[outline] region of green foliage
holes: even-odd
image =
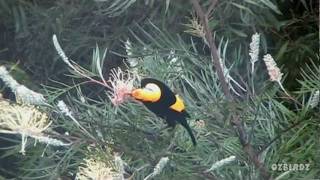
[[[24,69],[34,81],[44,83],[43,91],[52,107],[48,108],[54,127],[62,139],[73,140],[73,145],[67,148],[41,145],[33,146],[33,141],[29,142],[26,156],[18,155],[20,140],[13,136],[0,136],[3,141],[10,142],[11,146],[3,147],[1,159],[10,158],[16,160],[15,169],[0,167],[0,173],[7,177],[31,179],[72,179],[78,171],[79,166],[88,154],[88,147],[117,152],[121,152],[123,160],[127,163],[126,171],[136,179],[143,179],[152,172],[154,167],[163,156],[169,157],[169,162],[157,178],[162,179],[213,179],[260,179],[259,172],[248,159],[230,122],[230,113],[239,111],[251,143],[274,178],[282,175],[285,171],[271,171],[272,164],[281,163],[310,163],[310,171],[291,171],[282,179],[316,178],[320,177],[319,166],[319,105],[311,107],[309,103],[313,93],[320,89],[320,72],[316,21],[313,1],[299,0],[296,6],[284,1],[258,0],[232,1],[220,1],[210,17],[209,26],[215,33],[215,40],[221,56],[229,70],[230,75],[245,88],[247,92],[235,87],[240,96],[233,94],[236,99],[236,103],[231,105],[224,98],[208,49],[202,38],[185,32],[191,32],[190,26],[186,25],[192,18],[191,5],[182,0],[178,1],[128,0],[124,1],[90,1],[86,0],[66,1],[61,0],[49,2],[20,0],[8,1],[0,0],[0,24],[6,27],[6,31],[14,31],[15,46],[13,51],[20,56],[0,56],[2,61],[18,57],[22,58],[17,70]],[[132,101],[115,108],[105,94],[108,90],[96,87],[82,79],[69,74],[67,67],[57,55],[51,41],[52,34],[57,34],[60,43],[67,55],[81,66],[92,70],[92,74],[99,78],[101,72],[107,77],[111,68],[121,65],[125,68],[136,71],[143,77],[154,77],[165,82],[184,99],[187,110],[192,117],[188,121],[194,131],[198,141],[198,147],[193,147],[188,135],[180,125],[174,130],[160,130],[165,126],[164,122],[138,103]],[[293,93],[291,98],[284,95],[276,84],[268,82],[266,69],[261,59],[257,62],[255,73],[250,73],[249,49],[250,37],[255,32],[261,33],[261,54],[271,53],[275,59],[283,65],[282,73],[290,75],[284,81]],[[57,101],[62,99],[66,102],[76,119],[95,139],[90,138],[69,118],[63,115],[56,106]],[[236,160],[215,170],[205,173],[214,163],[232,155],[236,156]],[[128,61],[134,58],[138,63],[134,68],[122,65],[124,59]],[[128,38],[131,43],[131,54],[127,54],[124,43]],[[204,1],[202,5],[206,7],[210,5],[210,1]],[[285,11],[286,6],[293,10],[291,14]],[[103,73],[96,68],[102,65]],[[293,61],[301,65],[296,67]],[[99,157],[105,154],[99,153]]]
[[[320,86],[320,80],[319,76],[320,72],[320,67],[315,63],[320,60],[318,55],[316,62],[311,62],[311,65],[306,65],[306,66],[303,70],[302,68],[302,73],[303,81],[300,81],[302,88],[300,92],[313,92],[319,90]]]

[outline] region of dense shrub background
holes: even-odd
[[[112,107],[106,98],[104,88],[93,84],[80,85],[82,92],[88,100],[88,105],[75,100],[78,92],[74,89],[62,94],[53,91],[50,87],[55,87],[61,90],[65,88],[83,80],[65,76],[70,73],[52,45],[52,35],[56,34],[67,55],[83,67],[91,68],[92,52],[98,45],[101,50],[107,48],[108,54],[104,64],[104,73],[106,78],[114,67],[126,68],[127,59],[124,43],[128,38],[132,43],[134,56],[143,59],[144,63],[140,68],[145,74],[169,81],[170,86],[185,94],[186,102],[195,119],[201,118],[209,122],[206,132],[213,133],[208,136],[200,136],[199,150],[190,150],[188,144],[184,144],[185,139],[176,140],[180,149],[171,154],[176,164],[172,164],[167,173],[159,177],[163,179],[185,177],[192,179],[205,177],[192,171],[194,169],[201,171],[214,162],[227,156],[235,154],[240,158],[239,162],[214,174],[219,179],[246,178],[258,178],[257,172],[244,155],[227,120],[230,109],[226,109],[221,98],[222,92],[213,86],[217,84],[211,68],[210,52],[201,39],[187,32],[189,29],[187,25],[194,14],[191,3],[183,0],[169,1],[142,0],[134,1],[121,1],[64,0],[47,1],[39,0],[0,0],[0,64],[11,68],[14,78],[31,89],[44,93],[54,102],[58,98],[65,99],[84,122],[90,124],[90,128],[105,127],[103,134],[121,147],[129,164],[136,167],[145,163],[156,164],[170,140],[163,135],[158,142],[148,142],[148,147],[143,146],[144,134],[137,127],[144,129],[159,129],[159,125],[152,124],[150,119],[155,118],[142,108],[135,104],[130,104],[116,113],[111,113]],[[261,33],[261,54],[271,53],[285,76],[284,87],[300,101],[305,102],[312,92],[320,88],[318,78],[309,72],[320,73],[319,46],[319,1],[307,0],[286,0],[272,1],[266,0],[250,1],[226,0],[218,3],[209,22],[210,27],[215,34],[216,44],[227,45],[225,56],[227,66],[234,65],[231,75],[240,81],[250,82],[248,68],[250,59],[248,54],[251,35],[257,32]],[[259,61],[256,66],[259,71],[254,78],[257,89],[261,96],[251,101],[243,101],[238,110],[245,112],[248,131],[254,131],[253,145],[259,150],[278,134],[284,134],[264,156],[267,168],[273,163],[285,161],[289,163],[312,163],[311,172],[293,173],[292,178],[319,178],[319,141],[319,108],[314,110],[296,108],[296,104],[277,97],[275,85],[264,84],[268,78],[263,61]],[[6,148],[1,150],[0,177],[17,177],[24,177],[44,179],[60,177],[71,178],[76,172],[76,166],[82,158],[83,145],[79,145],[69,152],[61,151],[55,159],[37,157],[45,146],[32,147],[28,156],[15,155],[13,147],[9,153]],[[168,66],[167,60],[171,50],[175,50],[177,57],[184,62],[184,73],[187,79],[191,80],[204,92],[199,92],[195,89],[185,85],[184,79],[179,79]],[[1,134],[0,147],[15,146],[18,138]],[[14,94],[0,82],[0,89],[4,97],[14,99]],[[57,117],[57,128],[62,131],[68,131],[63,128],[65,119]],[[261,118],[260,127],[253,120],[253,112],[257,113],[257,119]],[[209,7],[210,0],[201,1],[204,7]],[[134,177],[138,179],[147,174],[147,170]],[[300,121],[302,122],[285,132],[287,128]],[[265,124],[264,118],[275,120]],[[132,131],[135,133],[128,140],[128,133]],[[269,113],[271,105],[276,115]],[[56,152],[56,149],[48,149],[47,153]],[[125,126],[122,121],[134,122]],[[274,178],[281,172],[272,172]],[[132,119],[120,120],[125,117],[136,117]],[[38,170],[42,165],[49,169]],[[111,119],[119,123],[111,124]],[[207,153],[215,157],[205,157]]]

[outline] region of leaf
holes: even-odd
[[[264,4],[264,5],[268,7],[276,13],[280,15],[282,15],[282,14],[276,5],[274,4],[269,0],[260,0],[260,2]]]
[[[239,4],[235,3],[230,3],[233,5],[236,7],[237,7],[242,10],[246,11],[251,14],[253,15],[253,13],[249,8]]]
[[[276,13],[280,15],[282,15],[282,14],[276,5],[274,4],[269,0],[245,0],[246,3],[249,3],[256,6],[261,7],[265,7],[265,6],[274,11]],[[260,5],[263,4],[264,6]]]
[[[274,59],[278,59],[282,58],[282,57],[287,50],[287,49],[289,42],[290,41],[286,41],[281,47],[275,57],[277,57]]]
[[[210,30],[212,30],[216,29],[217,25],[219,25],[220,21],[213,19],[214,20],[210,20],[208,23],[208,27],[209,25]]]
[[[170,4],[170,0],[166,0],[165,14],[166,14],[169,8]]]
[[[247,37],[247,34],[239,30],[235,29],[231,27],[230,26],[230,30],[237,35],[241,37]]]
[[[309,11],[308,5],[307,4],[305,0],[300,0],[300,1],[306,10]]]

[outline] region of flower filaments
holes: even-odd
[[[201,24],[200,23],[197,17],[193,15],[192,18],[191,20],[190,18],[190,23],[185,25],[189,28],[189,29],[184,32],[186,32],[192,35],[199,37],[203,39],[205,43],[206,44],[208,45],[207,41],[205,37],[205,33],[203,25]]]
[[[68,58],[65,54],[58,41],[56,35],[53,35],[52,39],[55,47],[58,53],[62,59],[68,66],[68,67],[72,69],[74,74],[80,75],[82,77],[89,79],[90,81],[103,86],[111,90],[109,97],[112,103],[117,106],[124,102],[129,96],[133,88],[133,84],[138,76],[136,72],[123,71],[119,68],[111,70],[111,76],[107,82],[104,78],[102,71],[102,62],[101,57],[97,55],[95,59],[96,66],[96,70],[101,80],[97,80],[92,77],[97,75],[85,69],[73,61]],[[131,52],[131,49],[127,49],[127,50]],[[129,48],[129,43],[126,47]],[[99,51],[95,51],[96,53]]]
[[[90,179],[97,180],[125,180],[123,173],[124,174],[125,173],[122,159],[118,156],[116,155],[113,160],[108,152],[103,152],[105,153],[101,153],[106,155],[106,157],[101,157],[94,155],[88,156],[88,157],[84,159],[84,161],[80,166],[78,172],[76,176],[76,180],[92,180]]]
[[[101,161],[97,160],[93,158],[88,158],[90,159],[85,159],[84,162],[80,168],[79,166],[79,171],[77,174],[76,179],[79,180],[87,180],[91,179],[100,180],[111,180],[115,179],[113,177],[115,173],[111,167],[107,167],[109,166],[105,163]]]
[[[137,75],[129,72],[127,71],[125,72],[123,71],[119,68],[115,69],[114,68],[111,72],[111,76],[109,80],[109,81],[111,85],[111,89],[112,91],[110,96],[111,102],[115,105],[119,105],[125,101],[131,96],[128,95],[130,95],[134,87],[134,83],[137,77]]]
[[[41,142],[52,145],[57,146],[62,146],[69,145],[64,143],[59,140],[50,138],[43,133],[44,131],[48,129],[52,122],[48,120],[48,116],[44,113],[40,112],[38,109],[33,106],[22,105],[14,104],[10,104],[9,102],[2,100],[4,101],[0,101],[0,132],[10,134],[20,134],[22,137],[21,149],[20,152],[25,155],[25,148],[27,141],[27,137],[31,137]]]

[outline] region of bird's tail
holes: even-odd
[[[181,122],[180,122],[182,126],[186,129],[191,138],[193,145],[196,146],[197,144],[196,140],[192,131],[192,130],[188,124],[186,120],[185,120]]]

